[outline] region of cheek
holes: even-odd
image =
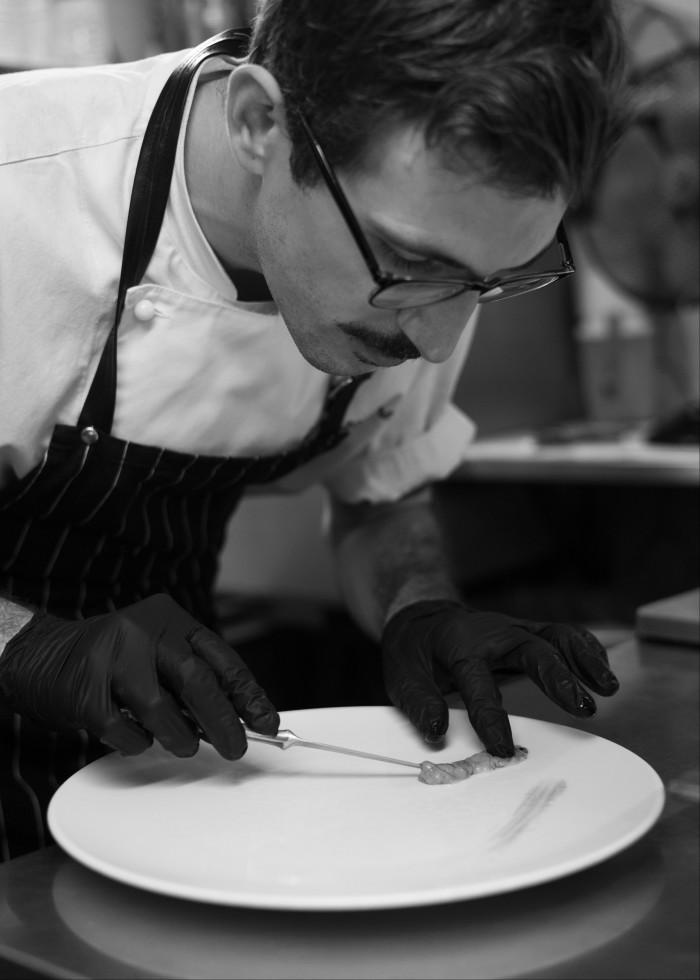
[[[308,305],[326,318],[336,319],[359,314],[365,306],[371,283],[355,246],[346,229],[337,227],[334,213],[328,214],[327,201],[314,201],[310,195],[297,194],[260,196],[256,210],[255,231],[258,254],[263,272],[273,293],[281,305]]]
[[[313,251],[308,244],[308,233],[296,211],[290,209],[287,201],[283,196],[266,198],[262,194],[258,201],[255,214],[255,233],[257,250],[263,273],[274,295],[280,291],[304,294],[304,287],[310,280],[314,264]]]

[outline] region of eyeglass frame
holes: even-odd
[[[574,262],[563,221],[557,227],[555,239],[561,251],[562,265],[559,270],[544,270],[540,273],[526,273],[495,278],[491,280],[468,280],[452,278],[427,278],[395,275],[382,269],[323,149],[304,116],[298,113],[298,117],[322,176],[352,236],[377,287],[368,298],[369,304],[375,306],[375,299],[392,286],[412,283],[430,285],[462,286],[459,290],[447,296],[424,303],[419,303],[414,306],[430,305],[452,299],[466,291],[475,291],[480,293],[478,302],[491,302],[515,297],[542,288],[568,276],[576,271]],[[539,283],[534,282],[531,287],[511,294],[506,293],[484,300],[483,295],[507,283],[536,279],[544,280]],[[412,308],[413,304],[408,303],[404,306],[378,308]]]

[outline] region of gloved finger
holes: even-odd
[[[410,669],[405,662],[398,665],[385,663],[384,672],[385,688],[392,703],[402,711],[427,742],[434,743],[440,741],[444,736],[449,726],[449,712],[446,702],[429,674],[421,669]]]
[[[91,728],[90,730],[99,737],[103,743],[127,756],[140,754],[152,745],[153,739],[149,732],[145,731],[143,727],[125,713],[114,707],[107,716],[100,719],[100,733]]]
[[[619,682],[610,668],[606,650],[595,636],[586,629],[558,624],[548,624],[538,631],[542,637],[555,647],[573,674],[596,693],[603,696],[610,696],[616,693],[619,688]]]
[[[257,682],[249,668],[235,651],[216,634],[202,626],[197,626],[188,636],[188,640],[196,654],[212,669],[220,687],[225,693],[239,715],[250,728],[260,733],[273,736],[278,733],[280,722],[279,715],[263,689]]]
[[[570,714],[579,717],[590,717],[596,713],[596,703],[579,684],[573,673],[564,663],[555,649],[544,639],[535,639],[523,630],[523,641],[513,648],[504,658],[505,663],[517,666],[531,678],[549,698]]]
[[[221,688],[218,680],[210,666],[195,653],[187,639],[180,637],[164,637],[160,639],[158,649],[158,672],[163,684],[187,710],[194,723],[221,756],[229,760],[239,759],[246,753],[247,741],[235,707]],[[178,709],[182,722],[192,730],[183,712]]]
[[[189,713],[199,728],[202,737],[211,744],[222,757],[232,761],[239,759],[245,754],[248,745],[244,730],[239,718],[231,703],[220,688],[213,674],[199,678],[196,686],[189,686],[183,690],[181,697]]]
[[[127,709],[133,719],[158,740],[165,750],[181,758],[193,756],[199,747],[199,739],[193,727],[183,715],[171,693],[163,688],[156,667],[158,641],[155,636],[141,632],[137,638],[128,633],[128,639],[121,641],[122,650],[115,660],[110,682],[99,685],[91,684],[96,708],[106,717],[111,711],[114,702]],[[100,667],[98,660],[113,659],[111,644],[94,651],[91,665],[93,669]],[[101,674],[109,674],[102,663]]]
[[[507,713],[502,707],[502,698],[494,677],[486,661],[482,657],[457,660],[453,666],[454,676],[472,726],[489,754],[510,759],[514,755],[515,749],[510,723]]]
[[[156,639],[149,636],[145,639],[141,637],[141,647],[132,647],[132,656],[119,657],[109,685],[101,685],[98,693],[99,709],[106,716],[112,708],[107,701],[112,699],[125,708],[136,722],[155,737],[166,750],[179,757],[191,757],[197,752],[199,740],[195,730],[182,713],[171,693],[162,686],[156,667]]]
[[[183,714],[176,700],[156,682],[149,690],[130,691],[124,695],[120,695],[120,699],[146,731],[151,733],[163,747],[177,757],[188,758],[196,754],[199,746],[199,738],[195,728]]]
[[[94,734],[105,744],[125,755],[138,755],[152,745],[153,739],[152,734],[143,727],[130,711],[121,709],[118,694],[115,700],[111,685],[105,680],[112,657],[111,647],[95,645],[92,659],[83,665],[83,682],[80,689],[77,714],[81,719],[82,725]]]

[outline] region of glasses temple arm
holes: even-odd
[[[303,116],[299,115],[298,117],[303,129],[329,190],[344,218],[368,267],[377,281],[383,278],[382,271],[357,220],[324,152]]]

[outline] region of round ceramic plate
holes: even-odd
[[[510,717],[516,742],[530,750],[525,762],[449,785],[428,786],[418,781],[418,770],[298,747],[285,750],[252,741],[243,760],[228,763],[205,743],[193,759],[177,759],[156,746],[141,756],[126,758],[113,754],[86,767],[61,786],[50,803],[49,824],[54,837],[69,855],[98,873],[149,891],[205,902],[261,908],[323,910],[390,908],[449,902],[510,891],[558,878],[598,863],[632,844],[654,824],[664,804],[664,789],[658,775],[641,758],[613,742],[571,728],[520,717]],[[299,736],[412,761],[455,761],[481,750],[464,711],[452,709],[448,743],[438,752],[424,744],[401,713],[388,707],[347,707],[283,712],[281,725]]]

